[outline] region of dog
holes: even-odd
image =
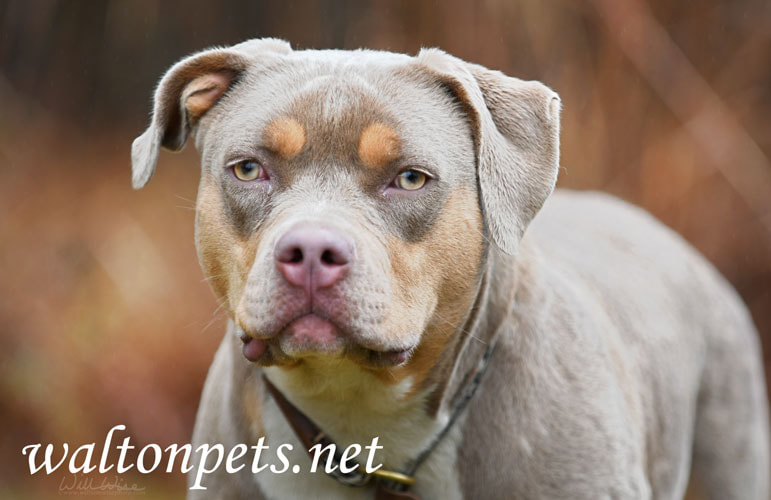
[[[711,499],[768,499],[769,441],[767,399],[758,337],[748,312],[731,286],[684,240],[643,211],[606,194],[554,190],[559,168],[560,97],[541,83],[523,81],[456,58],[438,49],[423,49],[416,57],[379,51],[295,50],[277,39],[258,39],[194,54],[171,67],[156,88],[151,126],[132,143],[133,186],[141,189],[152,175],[161,149],[180,150],[191,134],[203,160],[195,220],[196,248],[203,271],[229,317],[229,325],[209,371],[196,420],[192,445],[265,443],[264,463],[278,463],[280,444],[292,445],[286,456],[293,469],[283,474],[217,468],[188,498],[343,499],[388,498],[457,499],[682,499],[692,478]],[[376,472],[364,471],[363,453],[352,473],[312,471],[308,449],[313,443],[343,447],[372,443],[377,437]],[[332,449],[326,456],[334,468],[342,462]]]

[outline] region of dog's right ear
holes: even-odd
[[[183,59],[170,68],[162,78],[155,92],[151,124],[145,132],[134,140],[132,147],[132,184],[135,189],[139,189],[147,183],[154,172],[161,146],[174,152],[182,149],[190,132],[205,113],[212,108],[248,67],[263,54],[270,53],[284,54],[291,52],[291,47],[286,41],[274,39],[255,39],[227,48],[218,48],[206,50]]]

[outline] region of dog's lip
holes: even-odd
[[[290,322],[284,330],[282,334],[285,340],[297,345],[301,344],[307,346],[311,350],[316,350],[325,351],[329,349],[338,350],[344,347],[343,339],[339,327],[327,318],[323,316],[313,313],[309,313],[301,316]]]
[[[342,340],[344,345],[341,353],[364,365],[373,368],[384,367],[396,367],[406,364],[417,346],[412,345],[404,347],[391,348],[387,346],[373,345],[356,341],[353,335],[336,322],[325,315],[315,311],[304,311],[290,318],[276,333],[265,336],[251,335],[241,328],[239,338],[244,344],[244,355],[251,361],[258,361],[247,356],[247,348],[256,350],[264,344],[266,349],[259,349],[262,354],[271,349],[277,349],[283,353],[282,357],[295,358],[288,353],[283,352],[280,346],[279,338],[291,334],[292,325],[305,318],[313,317],[330,324],[335,336]]]
[[[262,335],[249,332],[240,327],[238,335],[243,344],[243,354],[250,361],[265,361],[261,359],[270,351],[279,355],[279,359],[287,358],[292,359],[315,353],[322,354],[343,354],[349,349],[350,336],[333,321],[322,314],[311,311],[304,311],[295,315],[285,322],[282,327],[267,335]],[[271,359],[276,356],[266,356]]]
[[[389,350],[380,350],[370,349],[365,347],[368,357],[367,364],[375,366],[380,366],[387,367],[392,366],[394,367],[404,365],[410,359],[413,349],[414,348]]]
[[[245,358],[252,362],[257,361],[263,357],[268,348],[267,343],[263,340],[252,338],[248,338],[245,342],[243,338],[241,339],[244,343],[242,352]]]

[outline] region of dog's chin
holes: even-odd
[[[240,335],[243,345],[243,354],[246,359],[261,366],[294,366],[306,359],[331,360],[345,358],[368,368],[385,368],[403,365],[408,362],[413,348],[379,349],[369,348],[353,340],[350,335],[345,334],[331,321],[315,314],[308,314],[290,322],[279,334],[266,339],[254,338],[244,333]]]

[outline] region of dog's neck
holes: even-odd
[[[408,375],[397,383],[388,382],[346,359],[310,358],[292,368],[272,367],[264,369],[266,375],[288,400],[315,422],[324,432],[342,446],[352,443],[369,443],[376,435],[384,447],[385,462],[395,467],[401,466],[420,452],[448,421],[453,401],[464,389],[468,374],[473,370],[486,350],[503,316],[492,311],[506,311],[507,307],[499,308],[497,302],[508,302],[513,289],[510,259],[492,251],[479,277],[477,294],[465,320],[457,330],[428,378],[419,385]]]
[[[464,321],[454,335],[435,367],[427,385],[434,388],[429,395],[427,411],[435,416],[451,410],[458,395],[464,391],[463,385],[468,382],[468,374],[472,372],[490,344],[494,342],[500,326],[512,306],[518,275],[515,269],[516,261],[496,248],[490,247],[480,274],[474,301]]]
[[[354,443],[362,445],[370,443],[376,436],[384,449],[380,457],[388,467],[399,468],[420,452],[420,448],[412,444],[422,442],[425,436],[434,434],[437,421],[429,416],[425,410],[428,391],[407,395],[411,390],[411,381],[409,377],[394,385],[387,385],[375,375],[346,360],[311,360],[291,369],[276,367],[265,368],[264,373],[289,401],[309,418],[340,447],[346,447]]]

